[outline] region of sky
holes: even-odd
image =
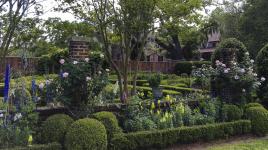
[[[74,16],[70,13],[55,12],[53,9],[54,7],[58,5],[58,3],[54,0],[42,0],[41,4],[42,4],[44,10],[44,14],[40,16],[42,19],[46,19],[50,17],[58,17],[65,21],[66,20],[70,21],[74,21],[76,20]],[[214,7],[210,7],[208,9],[211,13],[211,11],[216,8]],[[205,14],[205,12],[202,13]]]
[[[40,18],[45,19],[49,18],[50,17],[58,17],[62,19],[62,20],[75,21],[75,17],[70,13],[55,12],[53,9],[54,7],[58,5],[58,3],[54,0],[43,0],[41,3],[43,7],[44,13],[44,14],[40,16]]]

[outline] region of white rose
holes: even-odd
[[[102,72],[100,71],[98,71],[98,74],[102,74]]]
[[[256,62],[252,59],[249,61],[252,63]]]
[[[241,73],[245,73],[245,69],[242,68],[240,71]]]
[[[86,81],[90,81],[91,79],[91,77],[86,77]]]
[[[222,64],[222,67],[226,67],[226,65],[224,64]]]
[[[89,62],[89,58],[85,58],[85,61],[88,62]]]
[[[266,81],[266,78],[265,77],[261,77],[261,81]]]
[[[249,55],[249,52],[246,52],[245,55]]]
[[[259,76],[255,73],[252,75],[256,77]]]
[[[245,93],[247,91],[245,89],[241,89],[243,90],[241,91]]]
[[[78,61],[73,61],[73,63],[74,65],[78,63]]]
[[[102,54],[100,54],[100,58],[104,58],[104,55]]]
[[[69,73],[65,72],[64,71],[63,76],[65,78],[69,76]]]
[[[107,68],[106,70],[105,68],[106,72],[110,72],[110,69]]]
[[[59,62],[60,64],[64,64],[65,62],[65,60],[64,59],[60,59]]]
[[[239,79],[239,76],[237,75],[236,74],[234,78],[237,80]]]
[[[229,70],[228,69],[224,69],[224,73],[229,73]]]
[[[218,64],[221,62],[218,60],[215,61],[217,65]]]
[[[40,89],[43,89],[45,85],[44,83],[40,83],[39,86]]]

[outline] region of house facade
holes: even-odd
[[[215,32],[217,31],[213,32],[209,35],[208,36],[208,41],[204,44],[203,45],[199,50],[201,57],[202,58],[206,60],[210,60],[212,54],[215,50],[217,46],[220,42],[221,35],[220,32]]]

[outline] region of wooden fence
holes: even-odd
[[[36,67],[38,59],[37,57],[29,58],[26,59],[28,60],[24,60],[20,57],[13,56],[9,56],[5,58],[5,60],[6,64],[10,64],[12,73],[19,73],[23,71],[26,74],[32,73],[36,71]],[[0,66],[0,76],[2,76],[4,74],[5,70],[5,66]]]
[[[179,62],[178,61],[174,61],[169,60],[169,61],[154,62],[144,61],[140,61],[138,65],[138,70],[144,72],[155,72],[170,73],[174,72],[175,65]],[[135,66],[135,62],[134,61],[130,61],[128,67],[129,65],[129,71],[133,71]],[[121,61],[117,61],[116,64],[120,66]]]
[[[36,71],[36,68],[38,59],[37,57],[33,58],[28,58],[26,62],[24,61],[19,57],[14,57],[10,56],[5,58],[6,63],[11,65],[11,70],[12,68],[13,73],[21,72],[22,71],[27,71],[23,73],[32,73]],[[176,64],[178,61],[174,61],[168,60],[170,61],[152,62],[144,61],[140,61],[138,65],[138,70],[144,72],[153,72],[172,73],[174,70],[174,68]],[[135,66],[135,62],[134,61],[130,61],[129,64],[129,70],[130,72],[133,71]],[[4,74],[5,68],[5,66],[0,66],[0,76]],[[120,66],[121,61],[116,61],[116,64]],[[24,68],[25,66],[26,68],[26,69]]]

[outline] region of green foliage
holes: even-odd
[[[153,88],[153,87],[157,88],[155,87],[159,87],[161,81],[161,77],[160,74],[154,74],[148,79],[149,85],[149,86]]]
[[[85,119],[81,119],[73,123],[70,127],[66,135],[65,140],[65,146],[66,150],[82,150],[86,149],[95,150],[106,150],[107,148],[107,135],[105,127],[102,123],[94,119],[90,119],[86,118]]]
[[[162,130],[152,131],[144,131],[132,133],[118,135],[112,139],[112,145],[111,149],[116,150],[125,149],[123,150],[134,149],[139,149],[160,148],[164,148],[171,145],[175,144],[179,144],[192,143],[198,141],[208,141],[227,138],[231,136],[246,134],[250,133],[251,129],[251,125],[250,121],[244,120],[239,121],[224,123],[213,124],[200,126],[178,128]]]
[[[267,75],[268,69],[268,44],[262,48],[259,52],[256,58],[256,64],[257,72],[260,77],[264,77],[266,79],[262,84],[258,92],[258,97],[260,98],[261,102],[267,106],[268,106],[268,83],[267,78],[268,80],[268,73]]]
[[[28,139],[30,135],[35,135],[35,131],[37,126],[38,116],[38,114],[34,111],[36,107],[35,103],[31,100],[31,96],[29,93],[29,91],[24,88],[19,87],[20,83],[18,83],[16,89],[11,89],[15,91],[14,92],[13,96],[11,96],[9,100],[14,103],[4,104],[1,107],[5,106],[4,110],[6,109],[8,104],[10,110],[12,110],[12,114],[8,114],[9,119],[4,123],[6,123],[5,127],[3,124],[3,120],[0,120],[0,147],[6,148],[17,146],[26,146],[28,143]]]
[[[121,128],[119,126],[118,121],[115,115],[111,112],[107,112],[103,111],[104,112],[99,112],[92,115],[92,117],[100,121],[101,122],[102,122],[106,129],[108,137],[108,139],[111,139],[114,135],[115,134],[119,134],[121,132]]]
[[[17,147],[5,149],[0,149],[3,150],[62,150],[62,148],[61,144],[57,143],[47,143],[49,144],[40,145],[42,144],[35,145],[37,144],[25,147]]]
[[[246,118],[250,119],[252,124],[252,132],[257,135],[261,136],[265,136],[268,132],[268,112],[265,108],[257,106],[258,107],[251,107],[246,110],[245,114]]]
[[[217,47],[212,56],[212,65],[215,66],[216,59],[224,63],[224,64],[228,64],[231,62],[225,62],[225,58],[228,57],[230,57],[230,55],[225,55],[230,53],[225,53],[228,52],[225,50],[230,49],[231,49],[232,52],[231,53],[234,53],[237,61],[239,63],[243,63],[241,62],[245,61],[246,55],[247,50],[244,44],[240,41],[234,38],[228,38],[230,39],[226,39],[220,43],[221,44]]]
[[[84,60],[80,61],[74,61],[70,60],[70,62],[66,62],[61,66],[62,72],[61,77],[56,78],[52,85],[51,85],[55,95],[55,97],[68,107],[86,107],[90,105],[95,105],[94,101],[96,101],[99,95],[103,89],[108,83],[108,73],[101,66],[102,62],[100,61],[103,54],[98,56],[98,61],[92,60],[88,61]]]
[[[250,51],[253,56],[255,57],[259,49],[260,50],[267,43],[268,35],[267,31],[268,29],[266,19],[268,15],[268,9],[264,9],[268,7],[268,1],[266,0],[246,0],[244,5],[243,6],[242,16],[240,22],[240,28],[241,38],[244,42]]]
[[[242,111],[239,107],[235,105],[231,105],[225,104],[224,106],[223,104],[222,111],[222,120],[225,121],[235,121],[241,119],[242,115],[243,115]]]
[[[259,103],[249,103],[245,105],[244,108],[246,110],[252,107],[264,107]]]
[[[43,122],[41,130],[42,133],[41,134],[42,139],[39,140],[44,143],[56,142],[63,143],[64,137],[66,133],[68,130],[69,126],[73,123],[73,119],[67,115],[63,114],[58,114],[51,116],[46,119],[47,120]]]
[[[178,75],[180,75],[184,73],[188,74],[189,76],[192,72],[194,66],[194,68],[199,68],[203,65],[205,64],[206,65],[212,64],[208,61],[181,61],[177,63],[174,69],[174,73]]]
[[[37,63],[37,72],[40,74],[49,74],[53,73],[56,74],[60,72],[60,65],[59,61],[60,59],[64,59],[68,58],[69,55],[68,50],[64,50],[60,49],[52,53],[45,55],[41,56]]]

